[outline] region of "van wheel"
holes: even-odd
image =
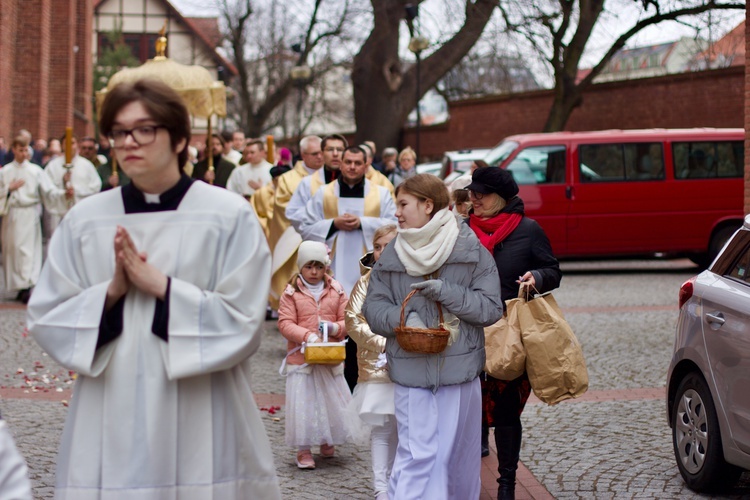
[[[697,492],[714,492],[720,489],[731,488],[738,480],[742,470],[725,462],[718,420],[712,397],[704,379],[698,373],[689,373],[681,382],[677,390],[672,418],[673,448],[678,467],[685,482],[690,489]]]

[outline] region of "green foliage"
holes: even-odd
[[[93,87],[95,92],[105,88],[110,78],[117,72],[126,67],[134,67],[139,65],[139,60],[133,55],[129,46],[125,44],[120,28],[110,32],[105,35],[106,41],[100,49],[98,53],[98,60],[94,67]]]

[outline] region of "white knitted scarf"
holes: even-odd
[[[458,237],[459,231],[458,221],[448,208],[444,208],[436,213],[429,222],[420,228],[398,229],[398,235],[395,241],[395,250],[400,260],[405,267],[407,274],[411,276],[427,276],[439,269],[447,260],[451,253]]]

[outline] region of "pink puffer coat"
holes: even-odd
[[[306,341],[310,333],[318,334],[322,340],[322,334],[318,333],[318,321],[325,321],[336,322],[339,326],[339,330],[335,336],[329,332],[329,341],[334,342],[343,341],[346,336],[346,332],[344,320],[344,312],[348,301],[347,296],[340,283],[326,274],[325,288],[318,303],[298,276],[296,283],[299,292],[291,285],[287,285],[280,299],[278,327],[281,333],[288,341],[288,353]],[[299,365],[304,363],[304,355],[298,351],[288,356],[287,364]]]

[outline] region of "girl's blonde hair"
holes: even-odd
[[[384,236],[393,232],[397,232],[397,226],[394,224],[387,224],[380,227],[374,232],[373,237],[373,244],[379,239]]]

